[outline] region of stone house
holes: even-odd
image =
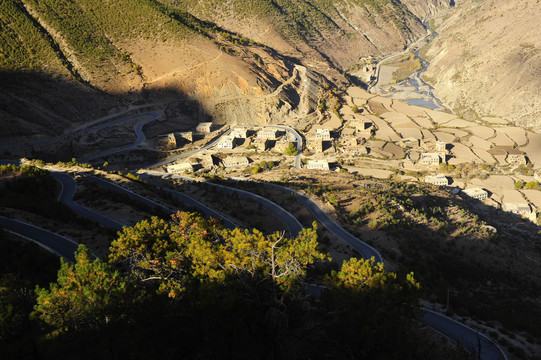
[[[532,210],[531,206],[527,203],[504,203],[506,202],[502,203],[502,210],[524,216],[528,216],[532,214]]]
[[[278,135],[278,131],[277,129],[269,128],[265,128],[257,132],[257,137],[261,139],[276,139]]]
[[[201,122],[203,123],[199,123],[196,128],[196,132],[201,133],[210,133],[214,130],[214,126],[212,122]]]
[[[445,154],[441,152],[426,152],[421,154],[421,158],[420,160],[421,164],[426,165],[438,165],[443,162],[444,164],[445,162]]]
[[[236,167],[245,166],[249,165],[250,160],[246,157],[228,157],[224,159],[223,158],[222,162],[225,167]]]
[[[435,146],[436,151],[441,152],[442,152],[446,153],[447,149],[447,143],[443,141],[436,141]]]
[[[400,140],[399,141],[399,145],[405,147],[414,147],[416,148],[420,146],[420,139],[415,138],[411,137],[407,137]]]
[[[447,177],[445,175],[441,174],[436,174],[438,175],[433,175],[425,176],[424,181],[431,184],[438,186],[447,186],[449,185],[449,181]]]
[[[235,128],[231,131],[230,135],[236,138],[247,138],[248,136],[248,130],[245,128]]]
[[[488,198],[488,192],[482,189],[477,187],[478,188],[471,188],[463,190],[462,191],[469,199],[484,200]]]
[[[316,129],[315,132],[315,139],[329,140],[331,139],[330,130],[328,129]]]
[[[307,146],[309,149],[315,152],[323,152],[324,147],[322,139],[310,139],[312,140],[308,141]]]
[[[233,149],[235,146],[235,138],[232,136],[226,136],[221,138],[218,144],[217,143],[218,148],[227,149]]]
[[[506,159],[505,159],[507,163],[512,164],[525,165],[527,164],[527,160],[525,155],[521,153],[508,153]]]
[[[193,171],[193,166],[189,163],[186,162],[184,163],[175,164],[167,166],[167,171],[170,173],[181,173],[187,171]]]
[[[320,160],[308,160],[306,167],[308,169],[327,170],[331,169],[329,167],[328,161],[326,159],[322,159]]]
[[[358,139],[354,138],[350,138],[345,142],[344,146],[341,147],[342,152],[346,154],[355,155],[369,154],[368,153],[369,149],[365,146],[364,145],[360,145]]]

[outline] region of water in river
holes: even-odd
[[[420,75],[428,68],[429,62],[419,57],[420,49],[414,52],[415,58],[420,60],[422,66],[420,70],[412,74],[408,79],[396,84],[377,84],[374,91],[383,96],[407,102],[408,104],[420,106],[438,110],[449,110],[444,107],[439,99],[434,95],[433,88],[422,79]],[[392,71],[396,68],[384,65],[383,64],[380,69],[380,73],[387,71]],[[430,40],[425,46],[429,44],[438,34],[434,32]]]

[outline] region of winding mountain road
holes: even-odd
[[[152,208],[161,210],[170,214],[176,213],[177,212],[154,201],[116,184],[101,178],[94,176],[88,176],[86,177],[96,182],[100,187],[117,192],[118,193],[124,194],[131,198],[131,199],[144,204]],[[164,190],[180,201],[186,206],[196,208],[206,216],[211,216],[223,220],[225,226],[231,229],[238,227],[231,219],[217,212],[187,195],[180,192],[168,189],[161,189]]]
[[[336,236],[344,241],[360,253],[363,258],[367,259],[374,258],[376,262],[384,263],[383,258],[379,252],[374,248],[348,232],[335,221],[313,200],[309,197],[298,192],[298,191],[278,185],[270,183],[262,183],[264,187],[277,189],[295,195],[298,200],[304,205],[321,224]]]
[[[137,147],[145,141],[146,141],[146,137],[142,129],[145,125],[159,118],[161,115],[154,112],[151,112],[140,115],[149,116],[151,117],[139,123],[134,127],[134,131],[137,137],[136,141],[132,144],[128,145],[115,149],[107,151],[87,157],[82,158],[81,161],[84,162],[92,161],[97,159],[115,154],[121,152],[131,150]],[[107,127],[112,126],[110,122],[109,124],[103,125],[103,127]]]
[[[159,115],[155,112],[149,112],[145,113],[137,114],[102,124],[90,127],[85,129],[81,129],[68,132],[64,134],[49,138],[25,142],[19,142],[15,144],[4,145],[0,146],[0,150],[7,150],[21,147],[30,145],[43,145],[52,143],[57,142],[71,136],[86,134],[91,132],[95,132],[100,130],[140,118],[145,118],[143,117],[150,116]]]
[[[124,224],[122,224],[108,217],[104,216],[99,213],[89,209],[74,202],[73,199],[76,189],[76,182],[74,178],[67,174],[62,172],[52,171],[51,175],[62,185],[62,189],[58,199],[59,202],[63,203],[72,209],[76,213],[83,217],[99,223],[103,227],[116,229],[120,230]]]
[[[226,227],[232,230],[238,227],[240,227],[232,221],[232,220],[224,215],[217,212],[203,204],[190,197],[183,193],[173,190],[164,188],[163,190],[169,193],[178,200],[182,202],[185,206],[196,208],[206,216],[209,217],[213,217],[217,219],[222,219]]]
[[[283,222],[289,233],[293,238],[302,231],[303,227],[294,215],[293,215],[272,201],[261,196],[247,191],[210,182],[205,182],[191,178],[173,174],[156,171],[145,171],[143,174],[165,178],[172,178],[190,182],[196,181],[216,188],[228,194],[236,194],[241,198],[250,199],[257,202],[266,209],[270,211],[279,219]]]
[[[31,241],[34,242],[45,249],[66,259],[72,262],[76,261],[75,260],[74,252],[77,250],[79,244],[68,238],[28,223],[2,216],[0,216],[0,225],[7,231],[13,233]]]
[[[446,316],[428,309],[421,309],[425,312],[419,321],[429,326],[436,331],[456,343],[461,345],[465,351],[471,354],[479,354],[479,359],[486,360],[508,360],[506,353],[496,341],[483,334],[478,331],[471,328]]]
[[[473,329],[446,316],[427,309],[422,309],[423,313],[420,321],[454,342],[461,345],[469,354],[478,353],[481,360],[508,360],[506,353],[497,342],[476,330]],[[295,195],[300,202],[306,207],[323,226],[357,250],[364,258],[369,258],[374,257],[375,261],[384,263],[381,255],[376,249],[350,234],[337,223],[309,197],[299,193],[295,190],[279,185],[269,183],[257,182],[268,188],[274,188]],[[232,179],[237,180],[247,181],[245,179]]]

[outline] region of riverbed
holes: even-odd
[[[370,92],[376,93],[382,96],[403,101],[411,105],[421,106],[437,110],[449,111],[435,95],[432,86],[428,84],[422,79],[421,74],[429,67],[429,62],[420,57],[420,51],[432,41],[438,34],[431,30],[431,35],[426,43],[413,52],[415,58],[420,60],[422,68],[409,76],[409,78],[398,83],[393,83],[392,74],[397,68],[396,66],[386,65],[382,63],[395,57],[389,58],[383,61],[379,67],[379,71],[377,83],[371,88]]]

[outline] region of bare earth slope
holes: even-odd
[[[202,117],[221,123],[248,123],[282,122],[291,111],[296,111],[304,95],[309,95],[302,105],[303,113],[308,114],[317,106],[318,92],[325,76],[330,82],[343,83],[345,79],[341,72],[364,56],[384,54],[402,49],[425,32],[420,19],[439,8],[448,6],[444,0],[339,0],[331,2],[326,0],[188,1],[166,0],[120,0],[106,3],[102,0],[6,0],[0,11],[1,38],[0,71],[7,72],[0,90],[0,113],[4,121],[0,138],[19,136],[25,134],[36,137],[56,135],[74,123],[82,123],[106,114],[117,105],[124,109],[133,104],[164,102],[175,100],[199,102]],[[48,85],[40,90],[40,83],[45,77]],[[311,83],[305,82],[307,70]]]
[[[431,63],[426,75],[435,88],[437,96],[460,115],[471,117],[491,115],[506,118],[518,125],[540,129],[541,101],[541,33],[539,29],[539,18],[541,14],[541,4],[536,0],[518,0],[514,1],[494,0],[484,0],[478,1],[464,0],[457,6],[455,11],[435,29],[440,34],[430,47],[426,54]]]
[[[239,33],[274,48],[283,53],[300,58],[313,65],[329,61],[338,68],[346,68],[363,56],[372,55],[379,55],[400,50],[426,32],[419,19],[435,11],[449,6],[449,1],[441,0],[410,0],[398,1],[338,0],[334,1],[318,0],[305,1],[295,0],[258,0],[250,1],[236,0],[230,1],[190,0],[186,1],[170,0],[159,0],[163,3],[186,10],[202,19],[213,22],[228,30]]]

